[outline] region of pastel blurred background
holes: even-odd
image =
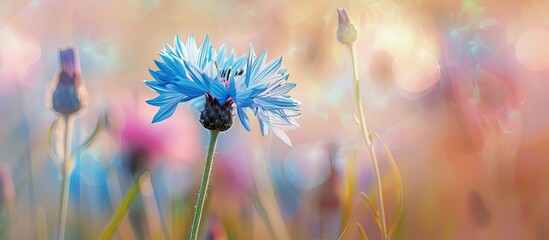
[[[207,239],[337,239],[343,210],[349,204],[344,198],[349,171],[344,168],[347,162],[356,161],[356,192],[353,196],[351,222],[342,239],[360,239],[354,223],[361,223],[371,240],[380,238],[372,213],[358,192],[373,193],[374,181],[369,155],[353,120],[354,104],[351,73],[346,49],[336,38],[337,8],[344,6],[358,30],[357,51],[363,102],[369,127],[378,132],[392,150],[403,180],[403,220],[395,239],[549,239],[549,93],[549,0],[512,1],[508,0],[365,0],[361,1],[289,0],[270,1],[244,0],[215,1],[211,0],[2,0],[0,6],[0,237],[4,239],[55,239],[60,189],[60,171],[57,163],[48,156],[46,146],[47,129],[57,115],[48,105],[52,82],[59,69],[58,51],[70,45],[78,49],[87,98],[85,109],[79,113],[75,123],[75,142],[83,141],[99,119],[106,115],[108,123],[91,147],[75,155],[77,166],[71,179],[67,239],[97,239],[131,184],[128,163],[144,157],[155,165],[149,177],[140,183],[141,194],[120,229],[117,239],[181,239],[187,237],[203,165],[208,133],[198,122],[197,113],[181,104],[173,118],[153,125],[149,124],[157,108],[144,103],[156,95],[142,81],[152,79],[147,69],[156,69],[153,59],[159,59],[158,52],[178,34],[184,39],[192,33],[200,43],[207,33],[215,46],[225,43],[243,55],[252,41],[256,49],[269,49],[269,60],[281,55],[291,81],[298,84],[291,96],[302,102],[299,130],[289,133],[294,147],[288,147],[275,137],[262,137],[256,122],[250,133],[238,124],[220,137],[203,234]],[[395,209],[395,191],[390,165],[381,158],[386,213],[391,217]]]

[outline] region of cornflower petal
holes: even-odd
[[[222,45],[217,51],[211,46],[209,37],[206,36],[200,47],[197,47],[194,36],[190,35],[184,44],[176,35],[173,46],[166,45],[160,53],[161,61],[154,60],[159,70],[148,70],[154,79],[144,83],[160,95],[146,102],[152,105],[160,107],[152,122],[164,121],[173,114],[179,102],[191,101],[191,106],[201,111],[201,122],[204,127],[212,129],[220,127],[222,131],[229,129],[232,124],[233,105],[240,121],[246,130],[250,131],[250,121],[245,109],[250,109],[258,119],[262,135],[268,135],[270,130],[285,143],[291,146],[291,142],[286,132],[294,130],[300,127],[296,120],[300,115],[300,103],[287,94],[296,87],[296,83],[287,83],[288,78],[287,69],[282,66],[282,56],[267,62],[268,50],[263,50],[257,57],[251,43],[248,54],[237,57],[234,50],[228,51],[226,46]]]

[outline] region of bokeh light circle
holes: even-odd
[[[284,169],[285,175],[288,181],[295,186],[302,189],[311,189],[318,186],[329,178],[331,171],[331,161],[328,153],[322,147],[315,145],[301,145],[293,148],[284,161]]]
[[[435,55],[421,48],[414,48],[401,53],[396,56],[393,62],[392,69],[395,82],[401,89],[407,92],[415,94],[421,93],[432,88],[441,77],[440,68],[437,59]]]
[[[549,58],[546,57],[549,56],[549,45],[546,43],[549,42],[549,31],[544,29],[536,28],[532,28],[521,33],[515,44],[515,55],[519,63],[529,70],[533,71],[537,71],[542,70],[549,67]]]
[[[374,49],[382,50],[386,51],[393,56],[406,51],[414,47],[416,42],[414,35],[408,29],[404,27],[399,25],[388,24],[386,25],[381,25],[376,29],[375,38],[373,43]]]

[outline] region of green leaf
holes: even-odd
[[[58,123],[58,119],[55,119],[52,123],[48,129],[46,136],[46,150],[49,156],[57,163],[62,163],[63,161],[61,157],[57,154],[53,148],[52,144],[54,136],[54,133]]]
[[[79,148],[79,151],[83,151],[84,150],[92,144],[95,139],[96,139],[106,122],[106,115],[104,115],[99,118],[93,131],[91,135],[83,142]]]
[[[368,240],[368,239],[367,235],[362,226],[358,223],[356,223],[356,226],[359,232],[361,240]]]
[[[396,195],[396,208],[394,213],[393,220],[389,227],[387,234],[390,238],[392,234],[401,217],[402,205],[403,196],[402,183],[402,179],[397,165],[387,144],[383,144],[385,152],[385,153],[389,161],[392,170],[395,183]]]

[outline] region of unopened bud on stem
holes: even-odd
[[[354,26],[351,22],[344,8],[339,8],[337,9],[338,13],[339,24],[337,32],[337,38],[341,43],[346,44],[352,44],[356,41],[357,37],[357,32]]]
[[[59,51],[61,70],[58,76],[57,83],[54,91],[52,95],[52,106],[55,111],[61,114],[68,115],[76,112],[81,108],[82,102],[82,95],[80,87],[81,83],[81,79],[77,53],[75,49],[71,48]]]

